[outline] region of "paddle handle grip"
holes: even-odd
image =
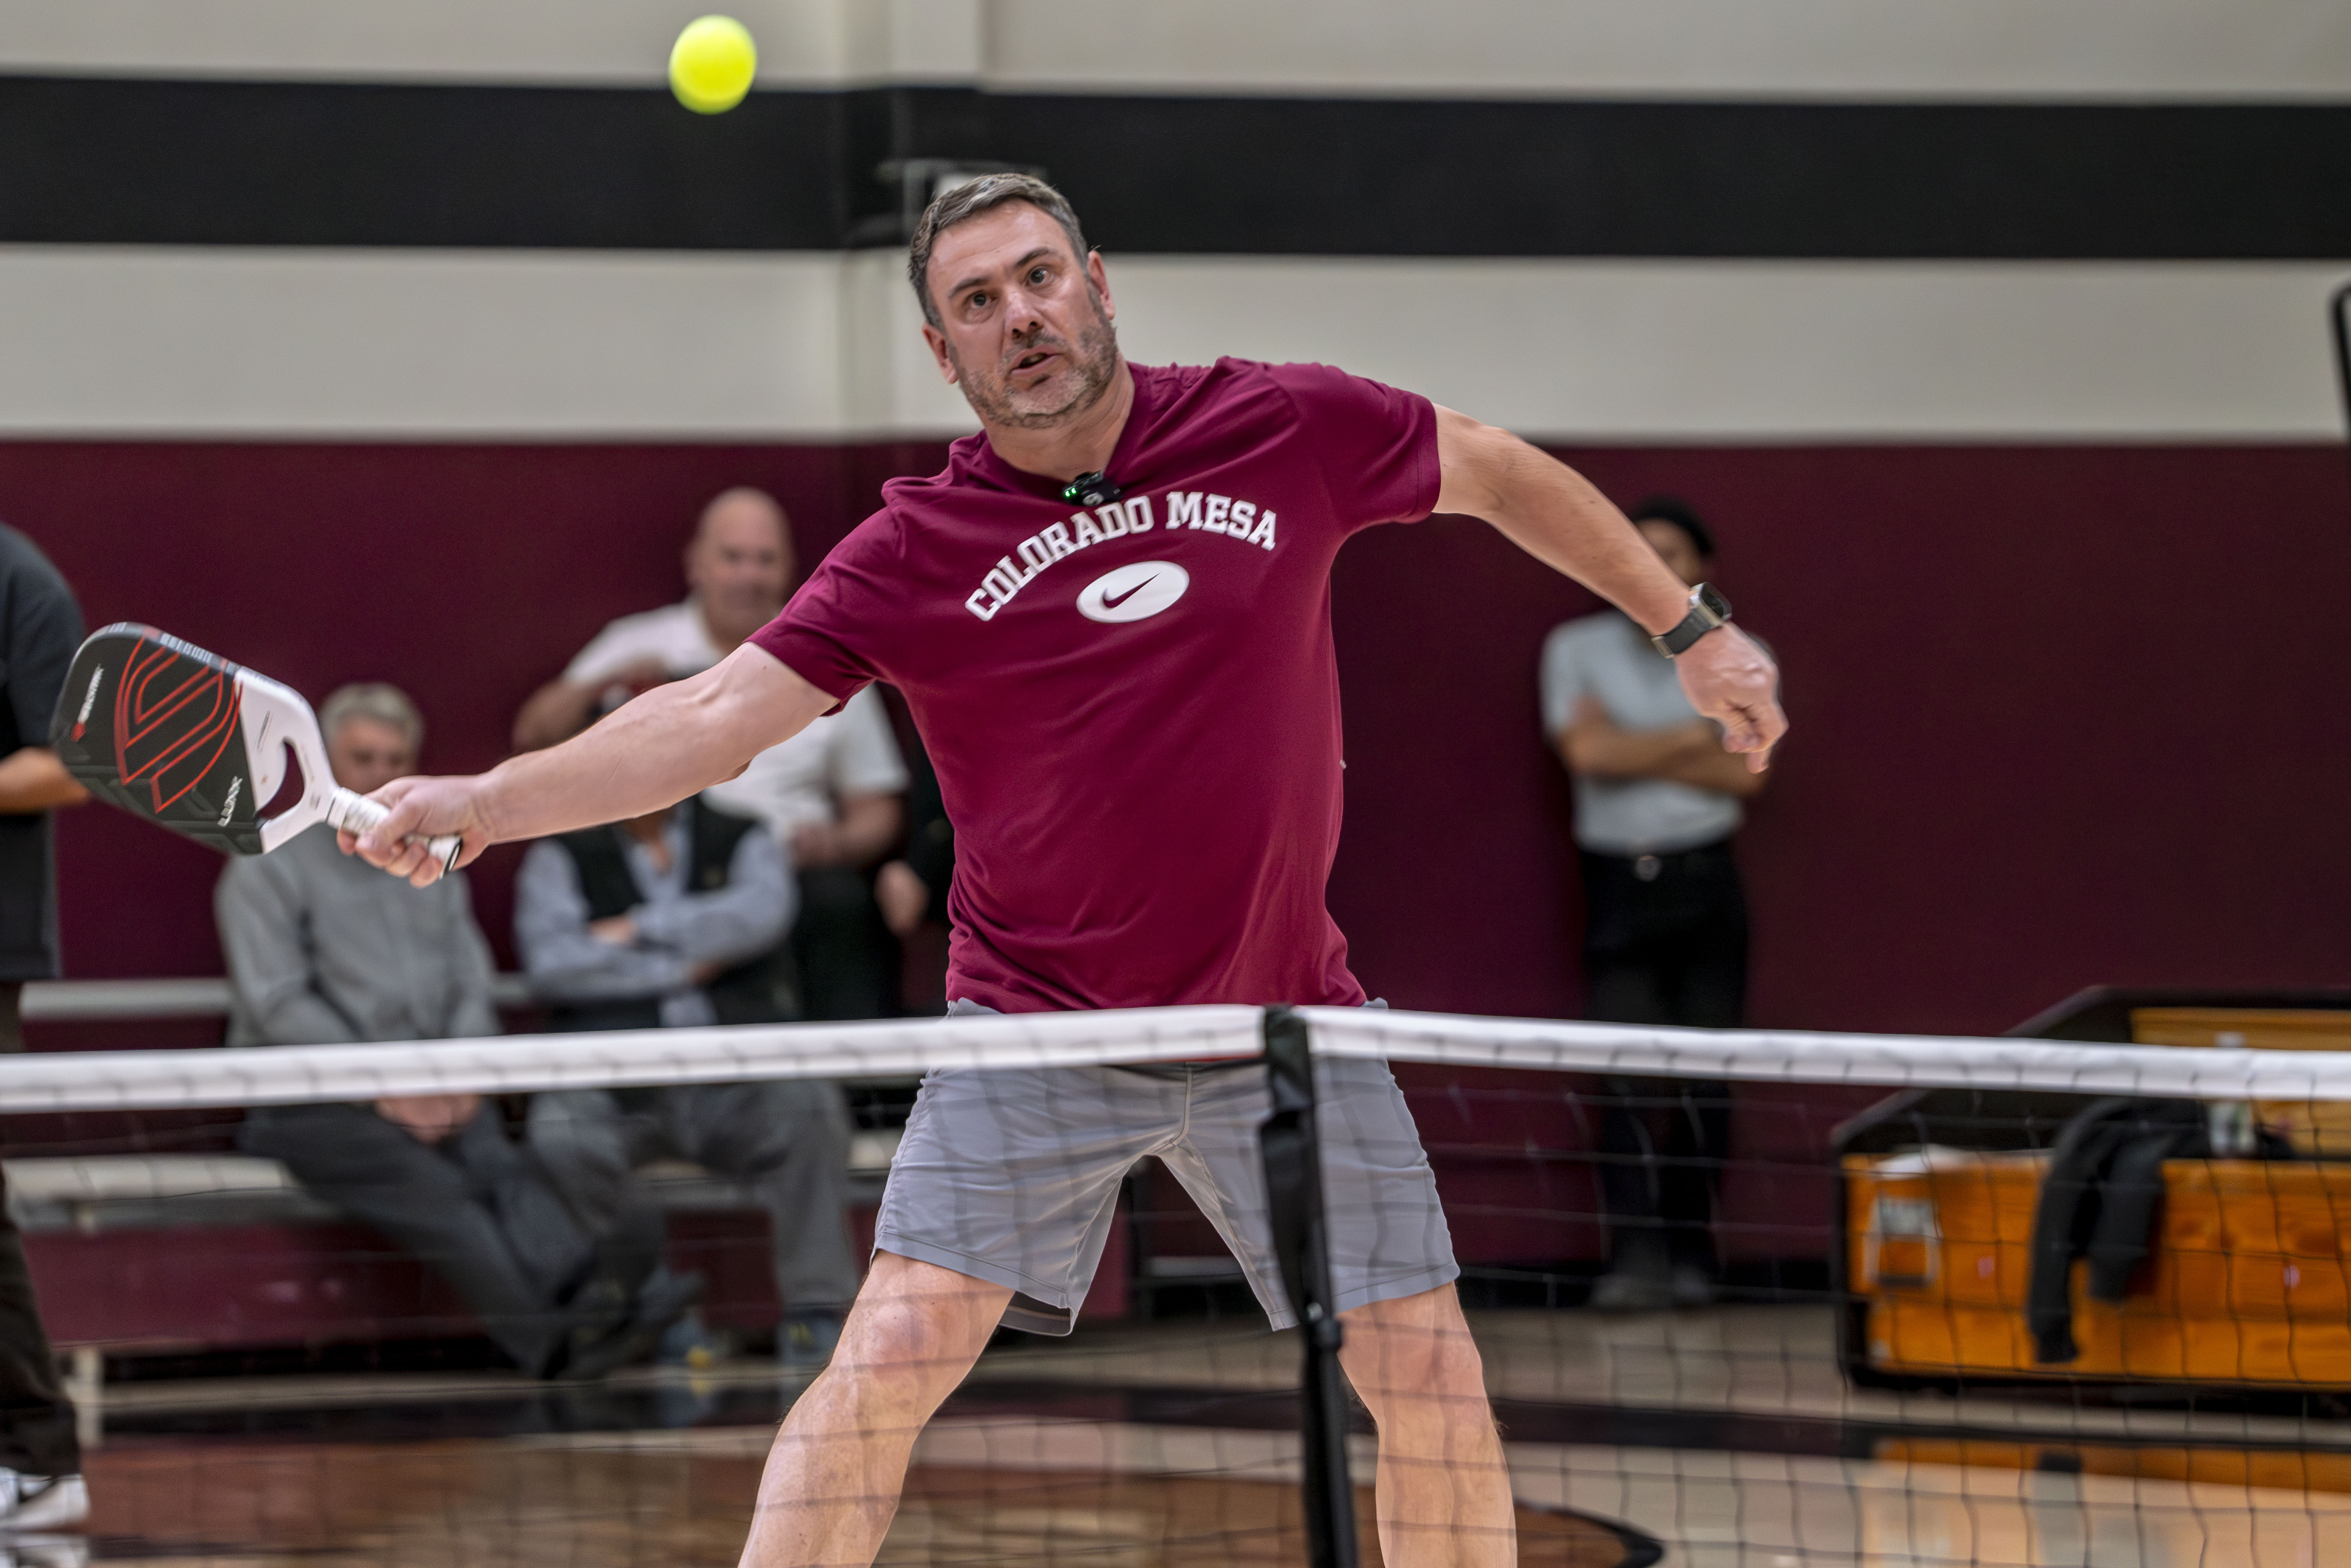
[[[390,810],[368,798],[339,786],[329,799],[326,820],[339,831],[362,833],[389,818]],[[439,862],[444,874],[452,870],[463,846],[462,836],[444,835],[426,840],[426,849]]]

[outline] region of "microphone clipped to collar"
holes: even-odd
[[[1062,488],[1061,497],[1065,503],[1091,507],[1119,500],[1123,495],[1123,488],[1104,472],[1098,471],[1079,476]]]

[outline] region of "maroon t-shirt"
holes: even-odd
[[[1134,367],[1134,407],[1106,470],[1123,489],[1120,502],[1081,510],[1060,499],[1061,484],[1009,467],[978,434],[955,443],[944,474],[885,484],[883,507],[833,550],[756,643],[837,700],[878,678],[904,692],[927,746],[956,835],[948,993],[1005,1012],[1221,1002],[1353,1005],[1364,999],[1323,898],[1342,817],[1341,719],[1328,579],[1337,549],[1362,526],[1426,517],[1440,489],[1434,411],[1426,399],[1319,365],[1268,365],[1227,358],[1212,367]]]

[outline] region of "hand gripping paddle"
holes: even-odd
[[[230,853],[267,853],[318,822],[359,833],[387,819],[388,809],[334,783],[315,713],[298,692],[152,628],[116,622],[88,636],[74,657],[51,728],[49,742],[71,774],[92,793],[139,817]],[[447,872],[463,846],[459,837],[429,840],[427,848]]]

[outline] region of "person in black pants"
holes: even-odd
[[[907,834],[903,853],[881,866],[875,881],[875,898],[891,935],[906,943],[927,923],[950,924],[949,902],[955,862],[954,830],[946,813],[937,777],[916,734],[909,724],[905,735],[913,744],[904,750],[911,776],[906,800]],[[932,983],[936,988],[918,1000],[912,993],[903,998],[909,1012],[944,1011],[944,953],[940,953]],[[910,993],[921,984],[909,965],[906,982]]]
[[[1741,1023],[1748,956],[1748,911],[1729,840],[1764,778],[1721,747],[1719,730],[1688,706],[1671,662],[1631,620],[1614,611],[1565,623],[1551,633],[1542,656],[1544,728],[1574,776],[1578,837],[1586,901],[1585,965],[1592,1019],[1728,1029]],[[1730,1087],[1720,1082],[1608,1076],[1597,1099],[1602,1186],[1611,1228],[1611,1264],[1591,1298],[1603,1310],[1645,1310],[1711,1301],[1719,1270],[1710,1224],[1719,1172],[1728,1151]],[[1703,579],[1714,545],[1705,523],[1683,504],[1659,497],[1628,514],[1659,556],[1693,588]]]
[[[0,1051],[23,1051],[19,1005],[25,981],[56,977],[59,963],[52,810],[86,798],[46,742],[68,669],[84,631],[78,608],[61,576],[31,540],[0,526],[0,657],[5,657],[5,702],[0,702]],[[49,1529],[80,1522],[89,1513],[72,1405],[64,1393],[16,1228],[0,1190],[0,1531]]]

